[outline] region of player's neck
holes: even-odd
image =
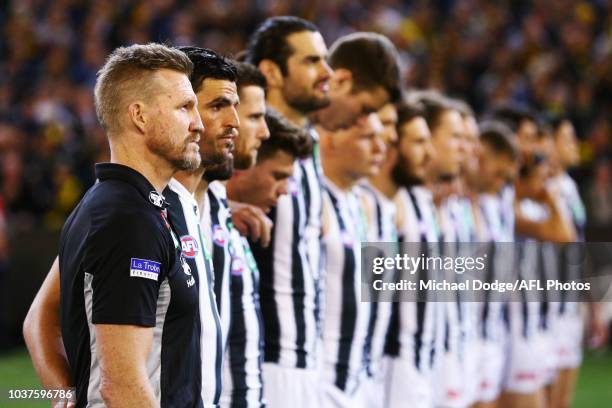
[[[294,109],[287,103],[280,90],[276,89],[270,89],[268,93],[267,100],[267,104],[275,110],[283,115],[289,121],[296,126],[300,128],[304,128],[308,121],[308,117],[301,112]]]
[[[174,178],[182,184],[190,193],[194,194],[197,188],[203,179],[204,170],[201,166],[200,168],[194,171],[180,171],[175,174]]]
[[[210,183],[203,177],[201,177],[199,183],[196,187],[194,193],[194,197],[199,208],[201,213],[204,211],[204,205],[206,194],[207,191]]]
[[[326,166],[325,161],[323,161],[323,169],[325,177],[332,182],[335,186],[341,190],[345,191],[349,191],[355,185],[358,180],[354,178],[351,174],[336,166],[328,161]]]
[[[569,167],[561,164],[557,164],[557,165],[552,166],[551,173],[552,173],[552,177],[558,177],[567,174],[568,172]]]
[[[327,178],[334,184],[334,185],[343,191],[346,192],[350,191],[356,183],[356,181],[350,177],[349,177],[345,175],[336,174],[336,175]]]
[[[369,181],[372,185],[374,187],[388,198],[393,199],[397,193],[399,187],[394,181],[391,175],[381,170],[378,174],[369,178]]]
[[[238,170],[234,169],[232,176],[226,184],[226,190],[228,199],[241,202],[246,202],[242,198],[241,186],[244,181],[244,177],[243,177],[248,170]]]
[[[161,193],[166,187],[176,170],[164,159],[158,155],[152,153],[144,146],[140,146],[135,143],[130,143],[130,138],[125,135],[110,137],[110,162],[123,165],[132,168],[146,178],[151,184],[157,192]]]

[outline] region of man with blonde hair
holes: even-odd
[[[96,164],[97,182],[88,192],[67,220],[60,238],[59,254],[24,323],[24,335],[41,381],[46,388],[76,387],[76,406],[150,407],[201,404],[201,382],[198,286],[182,251],[162,192],[176,171],[197,169],[200,165],[199,138],[204,129],[197,108],[197,99],[189,80],[194,65],[184,53],[159,43],[118,48],[110,56],[98,74],[95,90],[96,111],[109,139],[111,163]],[[69,368],[62,354],[51,348],[49,336],[58,336],[57,327],[60,316],[62,338]],[[37,319],[43,310],[58,309],[62,312],[48,319]]]

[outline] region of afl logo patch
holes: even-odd
[[[196,257],[199,251],[198,243],[196,239],[189,235],[185,235],[180,238],[182,251],[183,255],[187,258],[192,259]]]
[[[212,229],[212,236],[214,244],[220,246],[225,246],[226,242],[226,236],[225,232],[221,227],[220,225],[216,224],[215,224]]]

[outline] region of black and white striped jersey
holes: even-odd
[[[391,321],[385,350],[390,356],[402,358],[413,363],[416,369],[429,371],[433,367],[435,350],[440,322],[443,317],[443,309],[438,302],[404,302],[393,303]],[[409,188],[401,188],[394,199],[396,206],[399,223],[398,228],[400,243],[403,252],[409,252],[414,256],[439,256],[441,233],[431,192],[422,186],[416,186]],[[431,271],[418,270],[419,280],[431,278]]]
[[[487,276],[483,277],[487,282],[500,281],[508,281],[515,265],[515,252],[513,228],[504,224],[510,221],[504,214],[504,207],[501,194],[481,194],[478,198],[478,207],[480,218],[478,238],[480,242],[488,244],[487,257]],[[493,341],[499,341],[503,333],[506,306],[504,297],[498,295],[494,296],[487,291],[483,299],[480,332],[481,337]]]
[[[465,197],[453,196],[448,198],[445,206],[448,210],[450,218],[451,226],[453,230],[454,242],[461,242],[463,243],[476,242],[477,240],[475,223],[471,200]]]
[[[581,198],[575,181],[566,173],[562,173],[551,180],[551,184],[557,193],[562,214],[573,224],[576,235],[576,242],[585,242],[586,211],[584,204]],[[575,244],[556,245],[559,253],[559,278],[565,282],[582,279],[583,275],[581,258],[582,254],[581,245]],[[575,315],[580,315],[579,297],[574,294],[563,292],[561,296],[559,308],[560,313],[570,312]]]
[[[230,233],[231,213],[225,199],[221,198],[221,191],[225,189],[216,182],[211,182],[207,190],[204,202],[201,221],[204,235],[210,250],[214,274],[214,290],[217,306],[221,321],[224,349],[227,341],[231,318],[230,283],[231,258],[230,249]]]
[[[398,238],[396,209],[395,203],[368,182],[365,181],[358,184],[358,196],[364,201],[368,223],[368,239],[372,242],[398,242]]]
[[[200,224],[200,216],[196,200],[193,195],[178,180],[172,179],[163,194],[169,204],[168,210],[170,217],[179,237],[183,254],[191,268],[192,274],[199,277],[198,285],[200,312],[200,324],[201,330],[200,341],[201,349],[200,356],[202,372],[202,398],[205,407],[216,407],[220,399],[222,383],[222,367],[223,349],[220,319],[216,306],[213,288],[213,274],[211,260]]]
[[[386,253],[382,253],[380,256],[394,257],[398,247],[398,240],[396,210],[394,202],[388,198],[368,182],[364,181],[355,189],[363,205],[367,223],[367,241],[389,243],[384,246]],[[368,329],[368,340],[366,354],[368,361],[368,374],[374,376],[380,372],[381,363],[384,352],[385,343],[390,321],[393,298],[379,298],[379,292],[373,293],[375,301],[371,305],[372,309]],[[392,279],[392,275],[387,278]]]
[[[325,218],[327,229],[323,240],[325,251],[325,300],[322,337],[323,345],[322,378],[348,394],[353,394],[366,374],[367,366],[367,346],[371,339],[370,322],[373,302],[361,302],[361,241],[367,241],[367,228],[365,214],[354,189],[344,191],[335,186],[331,181],[326,180],[326,214]]]
[[[480,213],[482,216],[482,228],[479,234],[479,241],[484,242],[490,241],[497,242],[514,242],[514,226],[506,225],[513,220],[504,213],[507,210],[504,205],[501,195],[493,194],[481,194],[478,199]]]
[[[501,220],[504,231],[505,236],[510,237],[509,242],[515,241],[515,198],[516,196],[514,187],[510,185],[505,186],[499,194],[501,202]]]
[[[558,272],[558,264],[557,254],[552,243],[538,241],[530,237],[518,236],[518,240],[521,244],[518,251],[519,275],[521,279],[545,281],[549,279],[556,279]],[[539,331],[548,329],[551,311],[551,304],[545,291],[531,291],[522,291],[520,322],[520,329],[523,337],[530,338],[536,335]],[[542,221],[549,217],[548,209],[543,205],[530,199],[522,199],[519,204],[522,216],[531,221]]]
[[[220,182],[216,181],[209,184],[207,206],[210,210],[213,238],[216,225],[225,224],[223,245],[221,245],[221,235],[217,232],[217,260],[220,270],[214,274],[218,281],[229,287],[229,299],[225,300],[226,304],[221,317],[229,326],[226,340],[221,405],[225,407],[246,407],[251,408],[263,406],[263,389],[261,373],[261,364],[263,344],[263,326],[259,294],[259,271],[247,241],[232,224],[231,211],[228,206],[225,186]],[[225,289],[218,288],[218,293],[225,294]]]
[[[476,225],[471,201],[467,198],[454,195],[448,198],[439,210],[443,239],[442,251],[444,256],[459,257],[466,257],[473,256],[472,250],[477,239]],[[444,330],[444,347],[447,351],[451,349],[463,355],[465,345],[475,339],[478,333],[479,307],[470,299],[463,299],[463,295],[459,290],[456,294],[456,302],[444,302],[446,308]],[[450,275],[446,274],[445,279],[450,279],[460,283],[470,279],[465,275],[454,272]]]
[[[319,154],[318,137],[315,131],[311,130],[315,143],[313,156],[295,163],[293,175],[289,178],[289,194],[279,198],[277,206],[271,210],[269,216],[274,222],[271,244],[266,248],[262,248],[257,242],[251,242],[251,247],[261,274],[261,304],[264,321],[264,361],[279,364],[286,367],[315,368],[318,340],[320,336],[320,297],[321,261],[322,171]]]
[[[577,234],[577,241],[584,241],[585,239],[584,232],[586,224],[586,212],[584,204],[579,193],[577,185],[570,175],[566,173],[562,173],[551,180],[551,184],[553,185],[557,192],[561,201],[561,205],[565,215],[570,219],[574,226]]]

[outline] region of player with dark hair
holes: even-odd
[[[408,96],[422,104],[425,119],[431,132],[432,145],[435,151],[435,155],[429,166],[425,189],[432,193],[436,209],[436,218],[439,226],[440,256],[460,256],[459,252],[462,248],[458,243],[469,239],[471,227],[471,220],[458,210],[459,205],[457,193],[459,189],[464,158],[464,124],[460,112],[455,104],[443,95],[432,92],[418,92]],[[434,390],[434,400],[436,405],[455,407],[465,402],[467,389],[466,378],[461,374],[464,362],[460,353],[462,338],[462,329],[466,323],[466,313],[462,313],[463,303],[458,299],[438,303],[442,310],[436,337],[436,361],[434,375],[436,386]],[[440,271],[446,279],[452,280],[460,278],[455,274],[448,276]]]
[[[203,358],[214,362],[215,372],[204,376],[202,386],[203,393],[209,387],[214,387],[215,404],[219,404],[221,400],[223,374],[222,363],[229,340],[228,335],[232,319],[230,304],[229,266],[226,260],[230,258],[230,246],[227,241],[225,245],[212,247],[213,235],[206,221],[211,218],[223,216],[224,212],[219,209],[206,208],[203,203],[203,196],[211,189],[210,182],[220,177],[225,177],[231,174],[234,147],[239,121],[236,109],[238,98],[236,86],[237,72],[232,63],[211,50],[197,47],[180,47],[188,56],[194,65],[194,72],[190,79],[199,103],[198,107],[205,129],[200,148],[202,156],[202,164],[197,171],[189,173],[180,173],[175,176],[178,182],[172,186],[172,192],[167,194],[181,199],[185,212],[190,211],[194,213],[199,222],[196,236],[200,236],[201,246],[196,248],[188,245],[195,239],[191,234],[181,237],[185,254],[194,256],[201,252],[207,260],[212,263],[214,275],[211,279],[213,283],[214,295],[207,299],[203,295],[199,302],[212,301],[216,307],[219,317],[218,325],[220,334],[214,343],[209,339],[204,339],[201,343]],[[201,316],[203,325],[206,317]]]
[[[237,135],[238,119],[235,113],[235,107],[238,103],[238,97],[236,91],[237,72],[235,66],[228,60],[220,56],[212,50],[195,47],[179,47],[182,51],[189,55],[196,67],[190,81],[196,94],[204,89],[207,82],[210,84],[206,94],[214,94],[219,96],[206,101],[208,109],[217,116],[210,119],[215,121],[215,131],[220,133],[206,139],[210,149],[210,155],[205,156],[203,166],[207,169],[203,176],[209,181],[229,178],[233,169],[233,153],[235,140]],[[227,123],[222,123],[217,119],[224,116],[224,109],[233,110],[234,117]],[[211,129],[205,131],[210,134]]]
[[[253,248],[258,261],[269,266],[269,270],[262,270],[262,304],[266,334],[265,343],[266,351],[264,369],[266,380],[267,400],[271,407],[286,406],[288,397],[284,390],[288,387],[296,390],[294,395],[306,395],[301,400],[291,399],[300,406],[312,406],[318,399],[317,349],[321,292],[320,279],[322,275],[321,248],[322,173],[316,132],[311,128],[310,132],[315,142],[314,155],[296,165],[288,189],[294,193],[279,198],[278,205],[269,212],[275,223],[273,245],[268,249]],[[370,81],[360,90],[353,89],[352,70],[360,70],[359,65],[341,67],[334,83],[330,84],[332,71],[327,63],[327,49],[320,33],[310,22],[290,17],[273,17],[262,24],[251,38],[247,52],[248,60],[258,65],[267,80],[268,87],[267,100],[269,105],[299,127],[309,126],[309,116],[328,130],[352,125],[358,116],[378,110],[393,95],[385,89],[390,79],[376,76],[378,72],[368,70],[366,74]],[[394,47],[380,37],[370,40],[377,59],[390,54],[397,56]],[[346,41],[340,40],[339,45],[361,40],[361,35]],[[397,67],[397,59],[386,58],[393,63]],[[328,113],[318,117],[324,108]]]
[[[418,256],[422,253],[428,254],[427,247],[418,243],[438,242],[440,230],[436,217],[436,211],[431,193],[424,186],[427,180],[429,166],[435,153],[431,141],[430,131],[424,118],[423,105],[411,102],[402,102],[397,105],[397,142],[388,145],[390,150],[378,176],[371,177],[370,182],[376,189],[393,199],[397,212],[398,237],[402,250]],[[389,330],[384,352],[387,356],[385,382],[385,407],[401,407],[406,406],[429,407],[433,405],[433,390],[432,386],[433,365],[432,354],[435,348],[436,328],[440,319],[438,303],[404,301],[400,298],[392,306]]]
[[[234,62],[237,72],[237,80],[238,92],[240,99],[240,105],[237,107],[240,120],[240,129],[239,136],[236,141],[236,148],[234,154],[234,168],[243,170],[252,167],[255,163],[257,159],[257,153],[262,141],[269,137],[265,120],[266,107],[265,105],[266,79],[256,66],[243,62]]]
[[[329,104],[328,90],[331,70],[327,63],[327,50],[323,38],[314,24],[300,18],[291,16],[270,17],[260,25],[252,35],[247,46],[246,60],[259,68],[266,78],[268,87],[267,100],[270,105],[289,120],[302,127],[307,123],[306,115]]]
[[[274,222],[271,244],[266,248],[253,243],[252,248],[261,272],[261,297],[264,320],[264,357],[263,370],[266,400],[271,408],[280,407],[290,403],[297,408],[314,405],[319,397],[319,389],[316,357],[319,334],[319,278],[321,274],[319,260],[321,227],[320,222],[322,201],[320,160],[317,146],[310,158],[296,162],[287,187],[292,194],[266,197],[278,203],[270,209],[269,216]],[[248,43],[246,60],[257,66],[266,78],[268,105],[301,129],[308,127],[308,115],[329,103],[329,80],[332,72],[327,62],[327,48],[318,28],[308,21],[295,17],[282,16],[269,18],[256,29]],[[291,394],[286,393],[287,388],[293,389]],[[272,161],[262,161],[262,166]],[[253,171],[261,169],[259,165]]]
[[[460,114],[463,128],[461,134],[462,158],[459,174],[455,184],[455,188],[450,197],[446,198],[445,213],[447,223],[453,230],[450,237],[446,237],[446,248],[455,252],[456,257],[470,257],[473,253],[474,245],[477,241],[475,212],[477,211],[472,182],[479,177],[478,161],[471,159],[478,156],[480,147],[479,138],[480,130],[472,109],[464,100],[449,98],[447,103]],[[479,367],[478,352],[480,342],[478,329],[479,325],[480,313],[479,307],[467,293],[457,292],[457,302],[455,310],[459,324],[458,337],[458,357],[461,373],[461,389],[459,398],[449,398],[457,393],[447,393],[445,405],[459,407],[473,404],[477,396]],[[453,277],[459,282],[467,282],[466,275],[460,274]]]
[[[368,32],[358,32],[341,37],[332,44],[329,53],[329,62],[334,72],[330,85],[330,104],[324,109],[317,111],[314,115],[315,121],[330,130],[349,127],[353,124],[356,117],[378,111],[388,102],[396,102],[401,98],[400,76],[397,50],[388,38],[380,34]]]
[[[517,138],[518,145],[522,155],[527,156],[532,155],[537,148],[538,130],[537,119],[535,113],[525,106],[514,104],[506,104],[495,107],[487,116],[491,119],[500,121],[510,128]]]
[[[511,131],[504,123],[497,121],[488,121],[480,124],[481,131],[476,159],[479,177],[472,179],[469,184],[475,203],[474,211],[477,222],[476,234],[479,243],[487,243],[487,268],[488,276],[482,277],[489,282],[509,279],[509,273],[513,267],[514,251],[514,212],[513,207],[505,205],[502,196],[503,190],[514,181],[518,170],[519,153]],[[487,293],[479,307],[479,318],[478,327],[480,344],[475,356],[478,371],[475,377],[477,388],[474,392],[473,397],[475,408],[494,407],[501,393],[506,359],[506,346],[508,342],[504,312],[506,305],[502,296]]]
[[[552,384],[549,396],[551,406],[571,406],[579,368],[582,357],[582,348],[583,320],[577,296],[566,296],[561,298],[556,311],[556,327],[553,328],[552,347],[555,351],[556,377]],[[570,120],[563,116],[559,116],[551,121],[551,131],[553,136],[555,160],[551,181],[552,188],[556,191],[563,210],[563,215],[571,222],[576,232],[575,242],[585,241],[586,210],[580,196],[577,184],[567,172],[579,164],[578,140],[574,127]],[[559,246],[559,257],[560,261],[559,278],[563,281],[577,280],[582,278],[578,260],[580,256],[575,245],[569,244]],[[601,320],[601,306],[593,301],[589,306],[589,335],[605,333],[604,326]]]
[[[515,137],[520,152],[521,166],[519,174],[514,183],[516,218],[515,224],[516,242],[520,243],[517,249],[517,270],[519,279],[555,279],[558,275],[559,267],[553,243],[573,241],[575,232],[570,221],[563,216],[563,211],[555,191],[550,188],[550,174],[555,161],[551,134],[530,115],[520,117],[519,126]],[[555,317],[553,311],[558,304],[545,293],[536,293],[532,291],[527,293],[517,302],[510,302],[508,307],[509,341],[504,386],[501,401],[511,407],[536,407],[547,399],[543,388],[551,382],[554,375],[555,357],[552,335]],[[535,133],[535,138],[524,136],[530,133]],[[534,128],[536,132],[531,132],[529,128]],[[524,134],[520,136],[521,128]]]
[[[384,145],[385,157],[380,164],[378,172],[361,181],[356,191],[361,202],[367,222],[367,241],[388,243],[383,247],[379,248],[380,256],[394,256],[398,248],[392,244],[398,242],[396,207],[393,201],[394,195],[392,187],[388,188],[393,182],[390,178],[389,173],[381,174],[389,169],[389,163],[394,161],[394,150],[398,142],[397,125],[398,117],[396,105],[392,103],[388,103],[377,112],[382,125],[382,130],[379,136]],[[393,297],[385,293],[381,294],[375,291],[371,295],[372,308],[368,325],[366,363],[366,377],[362,388],[363,403],[369,408],[384,407],[384,399],[380,397],[385,391],[384,348],[389,327]],[[377,278],[389,281],[395,276],[392,272],[377,275]],[[381,191],[372,181],[381,180],[387,189]]]
[[[368,222],[360,195],[358,184],[359,180],[377,173],[384,157],[385,145],[382,140],[382,126],[376,111],[358,120],[352,128],[332,132],[320,127],[322,160],[325,178],[326,195],[323,215],[325,228],[323,241],[325,250],[325,296],[322,338],[323,348],[321,365],[322,403],[323,407],[354,407],[365,406],[364,385],[368,368],[375,368],[370,351],[376,336],[380,341],[384,330],[376,334],[371,325],[385,316],[372,316],[378,309],[376,302],[362,302],[360,298],[362,277],[360,254],[362,242],[368,241]]]

